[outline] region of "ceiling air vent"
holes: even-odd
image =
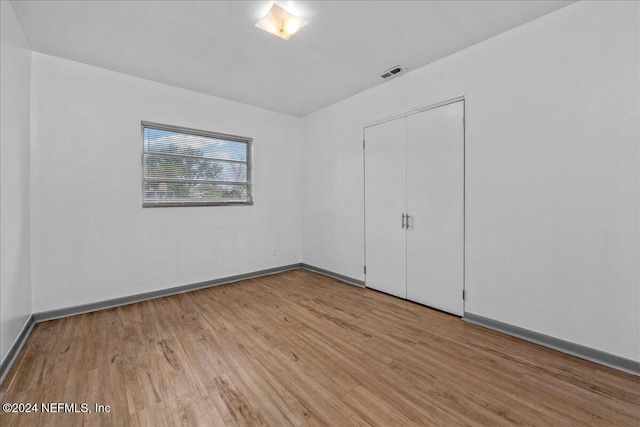
[[[387,70],[381,74],[381,77],[386,79],[392,76],[400,73],[407,70],[406,69],[406,68],[399,65],[396,66],[391,68],[392,69]]]

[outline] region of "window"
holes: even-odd
[[[251,167],[251,147],[252,139],[248,138],[146,122],[142,122],[143,138],[143,187],[142,191],[143,207],[190,206],[252,204]]]

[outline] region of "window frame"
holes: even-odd
[[[141,195],[143,208],[166,207],[189,207],[212,206],[238,206],[253,205],[253,158],[252,154],[253,148],[253,138],[196,129],[147,121],[141,121],[142,150],[141,155]],[[218,139],[235,142],[245,143],[247,149],[246,154],[247,200],[243,201],[198,201],[194,200],[178,201],[173,200],[165,202],[159,201],[147,201],[145,194],[145,185],[146,181],[145,172],[146,168],[145,163],[145,154],[163,154],[157,153],[146,152],[145,147],[145,128],[178,133],[189,135]],[[224,185],[225,181],[220,181],[220,184]],[[204,156],[203,159],[213,160]]]

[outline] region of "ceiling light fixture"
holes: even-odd
[[[259,28],[283,39],[288,40],[304,26],[309,22],[297,17],[275,3],[274,3],[269,11],[255,26]]]

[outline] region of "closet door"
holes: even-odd
[[[399,297],[406,298],[406,233],[402,225],[402,216],[406,211],[406,195],[405,191],[406,181],[406,118],[402,118],[365,128],[365,232],[366,286]]]
[[[410,218],[407,234],[407,299],[458,315],[463,315],[464,229],[464,102],[460,101],[408,116],[407,121],[407,212]]]

